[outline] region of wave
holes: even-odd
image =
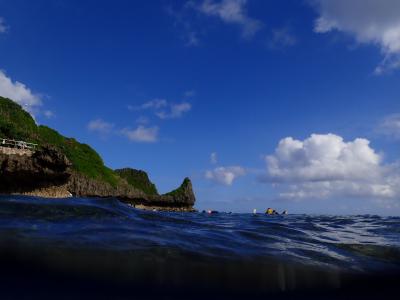
[[[27,273],[35,273],[38,268],[49,270],[51,276],[62,274],[90,274],[89,278],[101,278],[110,282],[133,282],[141,290],[151,282],[155,286],[180,291],[182,287],[207,290],[228,290],[227,283],[233,291],[294,291],[307,289],[336,289],[354,281],[345,279],[354,276],[398,274],[400,269],[400,217],[360,216],[319,216],[297,215],[275,216],[244,214],[217,214],[157,212],[137,210],[114,199],[48,199],[14,196],[0,196],[0,255],[12,271],[16,265],[25,268],[29,266]]]

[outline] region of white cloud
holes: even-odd
[[[311,0],[318,12],[319,16],[315,23],[314,30],[319,33],[324,33],[336,30],[344,32],[353,36],[358,43],[378,45],[384,57],[380,65],[375,69],[375,73],[379,74],[392,69],[399,68],[400,64],[400,1],[396,0]]]
[[[102,134],[106,134],[111,133],[114,128],[114,124],[104,121],[101,119],[97,119],[89,122],[88,127],[89,130],[93,132],[97,132]]]
[[[210,154],[210,160],[211,164],[217,164],[218,160],[217,154],[218,153],[214,152]]]
[[[379,124],[378,128],[378,132],[396,139],[400,139],[400,114],[393,114],[384,118],[382,122]]]
[[[242,26],[242,36],[246,38],[250,38],[262,27],[262,23],[258,20],[252,18],[247,15],[246,8],[247,0],[223,0],[219,1],[209,0],[205,0],[200,4],[194,6],[197,10],[204,14],[208,16],[212,16],[217,17],[226,23],[231,24],[236,24]]]
[[[284,190],[281,194],[282,197],[291,198],[301,198],[343,196],[358,196],[371,197],[394,198],[400,196],[400,168],[396,165],[384,165],[380,154],[376,153],[374,149],[370,147],[370,142],[365,139],[359,138],[349,142],[345,142],[342,137],[332,134],[314,134],[302,141],[288,137],[281,140],[273,155],[266,156],[267,173],[263,180],[267,182],[272,182]]]
[[[168,104],[166,100],[164,99],[154,99],[144,103],[139,106],[133,106],[129,105],[128,108],[128,109],[132,111],[137,110],[157,109],[159,109],[168,106]]]
[[[148,110],[153,111],[155,115],[161,119],[172,119],[181,117],[185,113],[191,110],[192,105],[188,102],[176,103],[170,103],[164,99],[155,99],[144,103],[139,106],[128,106],[128,109],[132,111]]]
[[[157,109],[168,106],[167,105],[167,101],[164,99],[156,99],[149,101],[143,104],[142,104],[141,108],[144,109]]]
[[[159,128],[155,126],[153,127],[147,127],[143,125],[139,125],[137,128],[133,129],[128,128],[122,129],[115,128],[114,124],[107,122],[101,119],[98,119],[90,121],[87,127],[89,131],[98,133],[102,135],[113,134],[125,136],[127,138],[131,141],[141,143],[153,143],[158,141]]]
[[[199,34],[197,30],[194,29],[191,20],[187,15],[187,8],[192,6],[192,4],[189,0],[180,12],[169,6],[166,8],[166,12],[174,19],[174,26],[180,30],[180,35],[182,39],[187,47],[192,47],[199,46],[200,44]]]
[[[213,170],[209,171],[206,171],[205,176],[206,179],[212,180],[218,183],[229,186],[232,185],[234,180],[241,176],[244,176],[246,173],[245,169],[239,166],[231,166],[229,167],[218,167]]]
[[[156,112],[156,115],[161,119],[172,119],[181,117],[183,114],[191,110],[191,104],[187,102],[181,102],[183,103],[175,104],[170,104],[168,110],[164,110]]]
[[[148,143],[153,143],[158,141],[158,138],[159,128],[155,126],[153,127],[146,127],[142,125],[140,125],[135,129],[133,130],[129,129],[125,129],[121,131],[123,135],[124,135],[130,140],[135,142]]]
[[[6,33],[8,29],[8,27],[5,23],[4,19],[0,17],[0,33]]]
[[[271,49],[280,49],[293,46],[297,43],[297,40],[295,36],[290,32],[289,28],[285,27],[284,28],[276,29],[272,30],[272,37],[268,42],[268,47]]]
[[[0,95],[4,97],[9,98],[21,105],[24,109],[32,114],[34,112],[42,105],[42,101],[39,96],[33,93],[26,85],[22,83],[17,81],[13,82],[4,72],[0,70]]]

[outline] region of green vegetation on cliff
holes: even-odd
[[[10,100],[11,99],[4,98],[0,96],[0,138],[5,138],[23,140],[37,140],[36,134],[37,132],[37,126],[35,122],[29,113],[22,109],[21,106]]]
[[[22,107],[11,100],[6,98],[0,97],[0,138],[22,140],[39,144],[39,146],[50,145],[55,147],[65,154],[67,158],[71,161],[74,170],[91,178],[107,182],[113,186],[116,186],[120,178],[110,169],[105,166],[103,161],[96,151],[89,146],[78,142],[72,138],[67,138],[63,136],[56,131],[46,126],[38,126],[29,113],[22,109]]]
[[[128,168],[123,169],[114,170],[119,176],[125,179],[128,183],[134,187],[139,189],[146,193],[148,195],[158,195],[158,192],[155,185],[151,182],[146,172],[145,172],[141,170],[137,170]]]
[[[185,194],[188,187],[191,189],[191,183],[190,179],[186,177],[180,187],[170,192],[165,194],[166,195],[175,197],[177,196],[181,196]]]
[[[127,183],[137,189],[142,191],[149,196],[158,195],[156,187],[149,179],[147,175],[144,171],[131,169],[123,169],[114,171],[105,166],[103,161],[99,154],[88,145],[80,143],[73,138],[69,138],[65,137],[56,131],[46,126],[38,125],[29,113],[23,109],[20,105],[9,99],[0,96],[0,138],[26,141],[27,142],[36,143],[41,147],[49,145],[57,149],[66,156],[71,163],[74,171],[87,177],[93,179],[110,184],[113,188]],[[185,188],[190,181],[186,178],[181,187],[167,194],[173,196],[180,196],[184,194]]]

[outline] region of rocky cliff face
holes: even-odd
[[[56,186],[60,186],[66,183],[71,175],[70,170],[71,165],[65,156],[55,149],[50,147],[48,147],[31,154],[22,154],[17,151],[13,154],[0,153],[0,193],[28,193],[33,190],[38,189],[42,189]]]
[[[118,179],[118,183],[114,186],[106,182],[93,179],[72,170],[71,165],[66,156],[54,148],[50,147],[46,147],[41,150],[30,154],[23,153],[7,154],[0,152],[0,193],[13,193],[31,195],[45,197],[65,197],[69,196],[90,197],[115,197],[132,205],[145,208],[152,207],[156,207],[160,209],[183,210],[192,210],[195,200],[195,198],[190,180],[186,178],[181,186],[177,189],[168,194],[162,195],[147,193],[131,184],[122,177]],[[151,184],[145,172],[132,169],[123,169],[130,174],[140,174],[140,177],[146,178],[145,182],[138,186]]]
[[[178,189],[170,193],[163,195],[149,195],[138,189],[133,187],[123,180],[115,187],[86,177],[74,172],[68,181],[67,188],[74,196],[89,197],[115,197],[126,203],[143,208],[151,208],[171,210],[179,210],[192,211],[195,202],[195,198],[191,182],[187,177]]]

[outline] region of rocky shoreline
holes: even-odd
[[[11,152],[4,149],[0,152],[0,194],[17,194],[50,198],[87,197],[116,198],[137,208],[173,211],[194,211],[193,206],[195,202],[195,197],[190,179],[186,178],[180,187],[176,190],[168,194],[162,195],[155,194],[150,195],[135,187],[130,184],[123,178],[119,178],[118,183],[114,186],[106,182],[90,178],[73,170],[72,166],[67,157],[55,148],[49,147],[43,147],[38,151],[31,153],[15,150]],[[134,172],[144,172],[132,169],[128,169]]]

